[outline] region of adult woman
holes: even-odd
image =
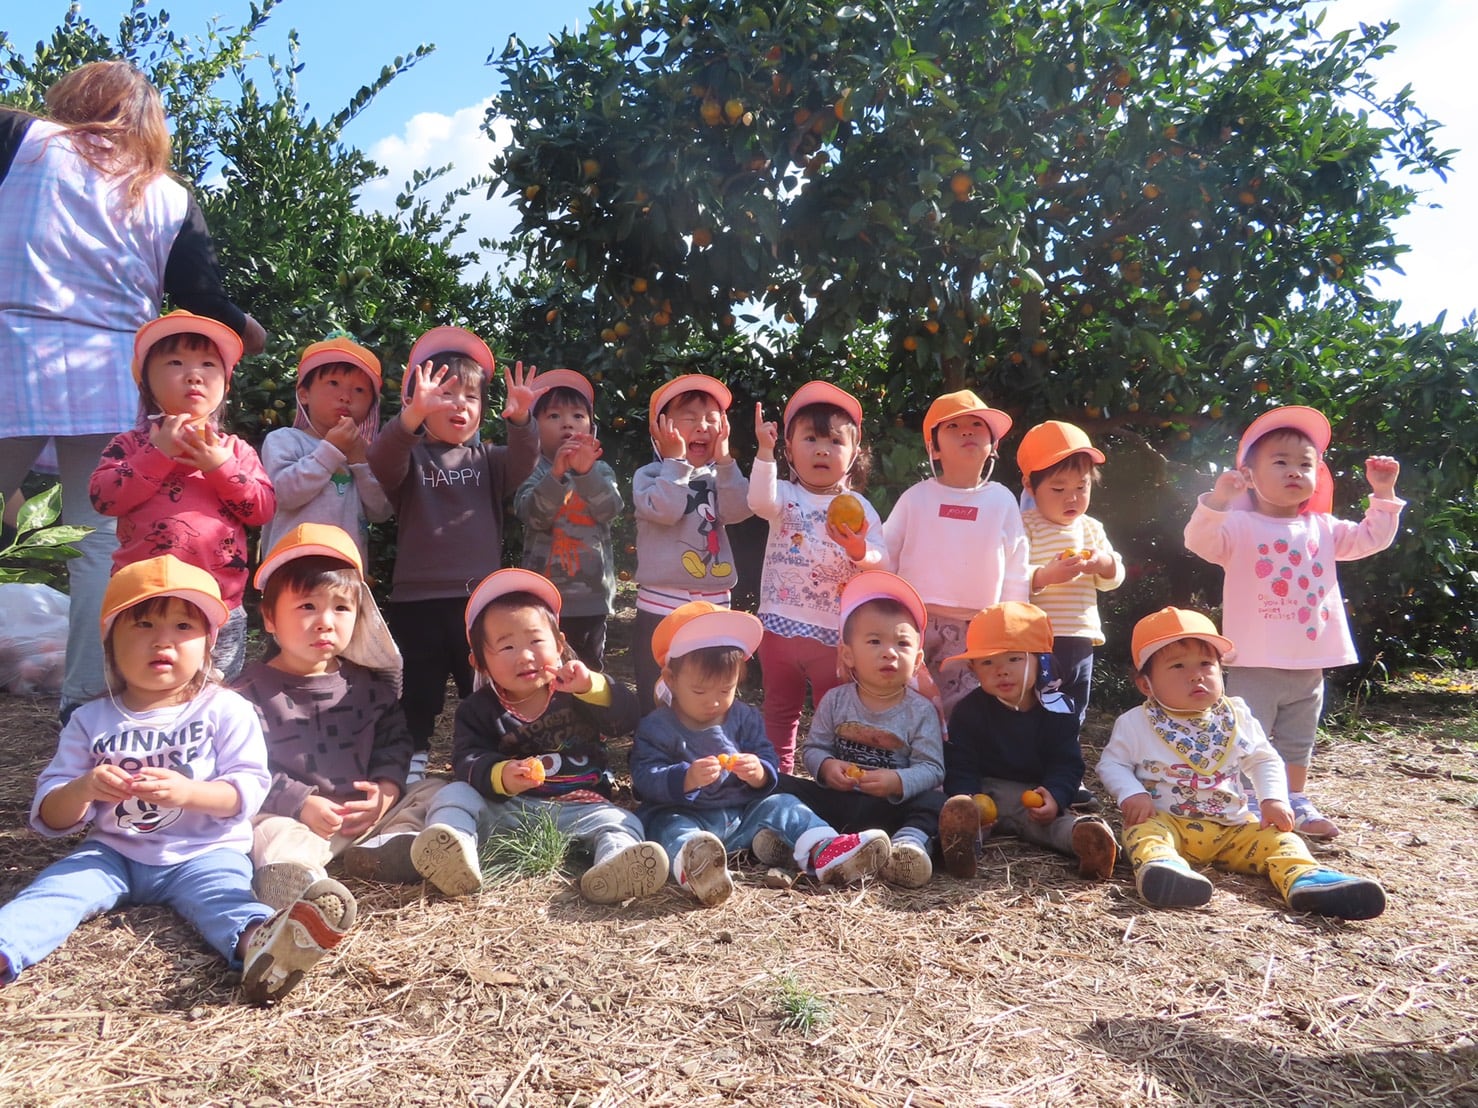
[[[159,93],[137,69],[123,61],[84,64],[47,90],[48,119],[0,107],[0,330],[0,490],[16,489],[48,439],[54,439],[62,484],[64,522],[95,528],[70,566],[71,620],[62,697],[63,712],[104,690],[98,615],[116,541],[113,520],[95,513],[88,499],[88,478],[110,436],[135,424],[138,397],[129,371],[134,331],[159,313],[165,292],[183,308],[219,319],[242,335],[248,353],[261,352],[266,338],[261,327],[225,297],[209,232],[191,194],[169,175],[170,139]]]

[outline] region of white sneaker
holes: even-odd
[[[589,901],[600,904],[617,904],[629,899],[648,896],[657,892],[665,885],[669,870],[669,861],[663,848],[655,842],[638,842],[630,845],[585,872],[580,881],[581,894]]]
[[[888,859],[881,871],[880,876],[885,883],[906,888],[920,888],[927,884],[932,877],[932,863],[927,851],[911,840],[893,841]]]
[[[680,885],[689,891],[703,905],[713,907],[727,900],[734,888],[732,877],[727,867],[727,856],[722,841],[709,832],[698,832],[687,840],[680,849],[675,868],[675,872]]]
[[[444,894],[455,897],[476,894],[482,888],[482,876],[475,837],[444,824],[431,824],[417,835],[411,849],[411,860],[417,872]]]
[[[356,919],[357,905],[351,893],[337,881],[326,878],[312,884],[297,902],[265,920],[251,935],[243,955],[242,990],[247,999],[256,1004],[266,1004],[276,1001],[293,989],[319,960],[339,943]]]
[[[276,910],[284,910],[294,905],[315,882],[327,876],[325,872],[291,860],[262,865],[254,871],[252,882],[253,893],[259,901]]]

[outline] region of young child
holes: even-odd
[[[339,942],[356,918],[355,900],[341,884],[327,879],[316,881],[292,905],[276,912],[252,896],[251,817],[269,787],[265,749],[256,716],[248,702],[208,678],[210,642],[228,617],[216,580],[206,571],[165,555],[128,564],[112,577],[104,597],[100,623],[109,693],[79,707],[61,733],[56,754],[39,777],[29,822],[43,836],[56,839],[89,828],[79,848],[47,868],[0,911],[0,984],[8,984],[55,949],[83,920],[121,905],[164,904],[179,912],[242,977],[242,993],[254,1003],[274,1001],[296,986],[308,969]]]
[[[304,349],[297,368],[296,412],[293,426],[274,429],[262,442],[261,458],[277,494],[277,514],[263,527],[260,550],[271,550],[289,530],[301,523],[333,524],[349,534],[357,544],[361,565],[368,560],[368,525],[391,517],[391,504],[367,464],[367,447],[379,427],[379,401],[382,378],[379,358],[341,331]]]
[[[600,459],[603,451],[595,433],[594,390],[588,379],[574,370],[556,369],[539,375],[532,415],[538,430],[541,455],[529,477],[520,485],[514,499],[514,512],[524,524],[522,566],[548,576],[564,598],[560,629],[580,659],[592,670],[603,670],[607,619],[613,610],[616,577],[610,524],[624,507],[613,470]]]
[[[470,588],[501,563],[505,500],[529,474],[537,458],[538,436],[530,415],[534,399],[535,369],[525,376],[521,362],[503,374],[507,396],[502,414],[508,429],[508,445],[499,446],[479,441],[484,391],[495,366],[491,352],[482,340],[465,329],[443,326],[424,333],[412,346],[405,381],[405,401],[400,415],[386,425],[367,450],[371,470],[388,495],[397,515],[398,546],[387,618],[404,660],[403,712],[416,747],[406,779],[415,782],[424,777],[432,735],[444,704],[446,680],[450,674],[463,698],[472,692],[472,675],[466,659],[462,615]]]
[[[658,693],[671,701],[643,718],[636,729],[631,762],[633,789],[645,802],[637,814],[670,859],[673,879],[705,906],[721,904],[734,890],[726,854],[752,847],[762,831],[805,872],[825,883],[846,884],[874,874],[888,858],[888,840],[882,830],[840,835],[792,795],[775,791],[778,780],[776,753],[765,736],[759,712],[735,698],[747,659],[757,649],[764,631],[758,618],[698,600],[681,606],[662,620],[653,636],[653,653],[662,670]]]
[[[939,716],[932,703],[909,685],[921,658],[921,638],[927,623],[926,607],[915,590],[894,574],[876,570],[860,573],[843,588],[840,601],[841,640],[839,656],[848,680],[826,694],[817,708],[801,754],[812,780],[786,778],[781,786],[798,797],[822,819],[845,833],[879,828],[892,834],[891,853],[881,875],[884,881],[905,887],[922,887],[932,875],[931,849],[945,797],[939,791],[945,771]]]
[[[864,568],[881,568],[884,558],[880,519],[865,497],[851,496],[861,516],[855,527],[834,526],[827,517],[837,495],[865,488],[868,456],[861,442],[862,408],[854,397],[826,381],[812,381],[800,386],[786,406],[783,417],[784,451],[791,479],[779,479],[775,450],[781,435],[775,424],[764,420],[762,406],[756,403],[755,429],[759,447],[748,490],[748,506],[770,524],[760,587],[759,616],[766,630],[759,652],[765,686],[763,712],[767,736],[777,753],[781,772],[793,770],[796,736],[809,682],[813,705],[840,682],[837,667],[839,593],[844,584]]]
[[[264,732],[271,785],[253,825],[254,888],[262,901],[276,907],[293,901],[304,888],[326,875],[326,865],[356,842],[386,828],[395,807],[403,851],[402,880],[420,881],[409,861],[410,841],[425,824],[405,819],[407,805],[398,806],[413,745],[398,703],[400,659],[364,579],[358,548],[346,531],[332,525],[303,523],[287,531],[259,567],[254,583],[262,592],[261,617],[278,650],[269,659],[247,667],[235,687],[257,708]],[[439,783],[423,782],[415,788],[423,795]],[[425,799],[417,811],[424,818]]]
[[[725,526],[748,519],[747,481],[730,452],[727,411],[733,400],[727,387],[710,376],[687,373],[654,390],[649,405],[649,425],[657,460],[637,470],[633,478],[637,557],[636,579],[638,589],[631,647],[640,711],[654,709],[653,691],[659,673],[650,650],[652,634],[662,618],[681,604],[699,599],[727,607],[737,578]]]
[[[1138,621],[1131,636],[1136,685],[1147,701],[1119,717],[1098,766],[1099,777],[1116,798],[1123,815],[1125,849],[1130,853],[1140,895],[1153,906],[1192,907],[1209,902],[1213,885],[1186,864],[1216,862],[1237,873],[1266,874],[1292,909],[1345,919],[1371,919],[1384,911],[1385,895],[1379,883],[1321,867],[1295,833],[1282,763],[1244,701],[1223,696],[1221,657],[1233,649],[1232,641],[1218,634],[1212,621],[1200,613],[1168,607]],[[1242,774],[1252,781],[1261,812],[1250,813],[1241,783]]]
[[[629,733],[638,721],[635,700],[630,690],[572,657],[558,628],[561,595],[548,579],[524,569],[497,570],[478,585],[466,607],[465,628],[473,665],[487,684],[461,703],[456,714],[453,756],[454,780],[436,793],[424,829],[411,850],[415,868],[449,897],[473,894],[481,888],[478,835],[518,829],[533,817],[546,816],[594,854],[594,864],[580,879],[581,894],[593,903],[612,904],[658,892],[666,882],[669,860],[660,845],[645,840],[637,816],[611,803],[612,775],[607,765],[605,739]]]
[[[944,666],[945,656],[956,653],[973,614],[1004,600],[1029,601],[1028,544],[1015,498],[1003,486],[990,482],[998,444],[1012,424],[1009,415],[989,407],[967,389],[938,397],[926,411],[923,433],[934,475],[905,490],[882,527],[891,569],[917,589],[929,610],[922,657],[937,690],[944,718],[976,684],[968,666]]]
[[[242,340],[229,326],[181,309],[143,325],[135,335],[132,372],[141,394],[139,427],[115,436],[103,453],[90,481],[91,500],[98,513],[118,517],[119,546],[113,557],[115,571],[133,562],[169,553],[212,574],[231,615],[216,637],[212,662],[229,681],[239,673],[245,657],[246,611],[241,607],[248,574],[247,527],[265,525],[276,509],[275,491],[254,450],[242,440],[221,430],[220,421],[233,370],[243,353]]]
[[[1022,520],[1029,543],[1033,602],[1048,616],[1055,633],[1053,649],[1063,694],[1074,704],[1080,725],[1085,717],[1091,689],[1094,649],[1105,642],[1097,605],[1097,592],[1117,589],[1126,577],[1122,560],[1110,544],[1099,521],[1087,515],[1093,487],[1105,458],[1080,428],[1066,422],[1048,421],[1027,430],[1018,448],[1017,459],[1022,475],[1024,505],[1029,494],[1032,504],[1022,508]]]
[[[1362,522],[1342,521],[1332,515],[1332,477],[1321,461],[1332,434],[1327,418],[1312,408],[1291,405],[1266,412],[1250,425],[1239,442],[1235,470],[1220,474],[1211,493],[1203,495],[1184,531],[1187,549],[1224,569],[1223,616],[1229,636],[1239,647],[1228,660],[1230,690],[1247,703],[1286,765],[1295,829],[1312,837],[1333,838],[1339,827],[1320,813],[1305,791],[1323,697],[1325,668],[1355,663],[1357,657],[1337,579],[1337,562],[1363,558],[1389,547],[1396,534],[1404,502],[1394,496],[1399,463],[1387,456],[1369,456],[1364,466],[1372,494]]]
[[[1052,622],[1040,608],[1020,602],[1004,602],[979,613],[968,625],[964,652],[953,659],[967,662],[980,685],[957,704],[949,720],[949,742],[945,744],[945,793],[950,796],[940,816],[940,845],[946,871],[959,878],[975,876],[978,835],[996,829],[1078,859],[1080,877],[1104,879],[1111,875],[1118,849],[1108,825],[1094,816],[1074,816],[1069,811],[1084,774],[1077,716],[1070,701],[1061,695],[1052,671],[1054,636]],[[973,795],[989,795],[999,816],[984,825]]]

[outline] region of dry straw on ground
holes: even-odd
[[[617,910],[583,904],[568,877],[495,885],[476,900],[448,901],[419,889],[360,886],[362,922],[334,956],[276,1011],[241,1007],[223,965],[168,911],[149,907],[111,913],[84,925],[60,951],[0,993],[0,1102],[9,1105],[757,1105],[1188,1104],[1387,1105],[1478,1104],[1478,785],[1478,715],[1471,694],[1412,688],[1369,705],[1318,754],[1318,792],[1346,833],[1320,852],[1333,865],[1382,878],[1392,905],[1381,920],[1351,925],[1289,914],[1264,881],[1220,875],[1208,910],[1151,911],[1135,897],[1125,869],[1103,885],[1077,881],[1065,860],[1013,841],[989,843],[978,881],[936,880],[923,890],[766,888],[757,869],[743,869],[735,895],[719,909],[700,909],[675,890]],[[9,897],[65,848],[23,830],[33,782],[55,743],[54,706],[0,698],[0,897]],[[783,982],[823,1005],[831,1018],[804,1031],[786,1027],[778,999]],[[1098,719],[1088,741],[1101,744],[1107,720]]]

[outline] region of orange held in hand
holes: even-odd
[[[1081,552],[1075,549],[1069,549],[1062,552],[1058,557],[1059,560],[1069,559],[1078,557],[1080,553],[1086,554],[1087,550]]]
[[[545,767],[541,759],[534,757],[524,758],[525,774],[536,786],[542,785],[546,779]]]
[[[861,767],[853,763],[848,763],[844,769],[844,775],[849,778],[855,780],[859,780],[864,776],[865,772]]]
[[[972,798],[979,812],[981,824],[988,824],[996,822],[998,815],[997,809],[992,797],[983,793],[976,793]]]
[[[844,528],[856,533],[863,529],[866,517],[862,503],[854,494],[842,493],[833,498],[827,512],[827,523],[840,530]]]
[[[720,753],[715,757],[721,769],[728,771],[732,770],[737,760],[737,755],[728,753]]]
[[[1039,791],[1035,790],[1027,790],[1022,794],[1021,801],[1025,807],[1033,809],[1045,806],[1046,801]]]

